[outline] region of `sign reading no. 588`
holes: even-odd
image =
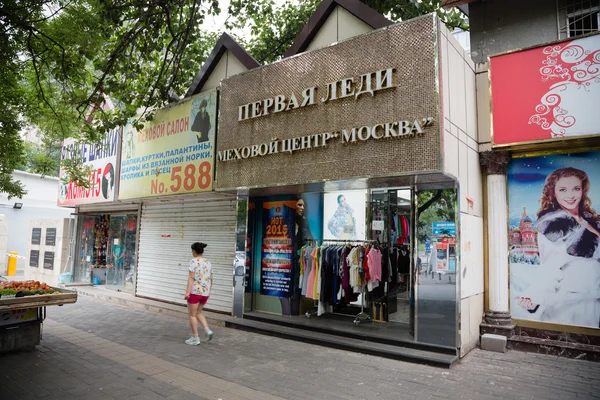
[[[172,168],[170,178],[171,184],[167,187],[164,182],[160,182],[158,178],[151,181],[151,194],[160,194],[171,193],[175,194],[181,192],[189,192],[195,189],[207,189],[211,183],[211,165],[209,161],[205,161],[199,164],[190,163],[184,166],[176,166]]]

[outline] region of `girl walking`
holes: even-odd
[[[200,340],[198,333],[198,320],[205,331],[209,341],[213,338],[213,332],[209,327],[203,312],[203,308],[209,299],[213,278],[211,263],[202,255],[207,244],[197,242],[191,245],[193,258],[189,264],[189,273],[185,298],[187,302],[190,324],[192,331],[192,336],[184,342],[189,345],[200,345]]]

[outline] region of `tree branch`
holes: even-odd
[[[95,86],[92,92],[85,101],[76,106],[81,116],[83,114],[82,107],[86,107],[93,102],[94,97],[100,92],[102,92],[102,87],[105,80],[112,70],[116,62],[118,57],[121,53],[135,38],[140,32],[140,28],[147,20],[150,16],[154,15],[154,8],[149,8],[140,18],[132,28],[123,36],[121,40],[113,50],[105,67],[101,76]]]
[[[435,193],[435,195],[431,197],[428,201],[418,208],[417,213],[418,216],[423,212],[427,210],[431,205],[442,197],[442,192],[443,191],[439,190]]]

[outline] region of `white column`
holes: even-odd
[[[507,210],[507,192],[506,175],[500,174],[487,175],[487,204],[489,265],[489,311],[497,313],[508,313],[509,309],[508,286],[509,273],[508,254],[508,230],[507,223],[508,219]]]

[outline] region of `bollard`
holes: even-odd
[[[447,276],[449,277],[449,281],[451,284],[451,275]]]
[[[438,273],[439,279],[441,282],[441,273]]]
[[[14,276],[16,275],[17,265],[17,258],[18,252],[10,251],[12,252],[8,252],[7,277],[8,276]]]

